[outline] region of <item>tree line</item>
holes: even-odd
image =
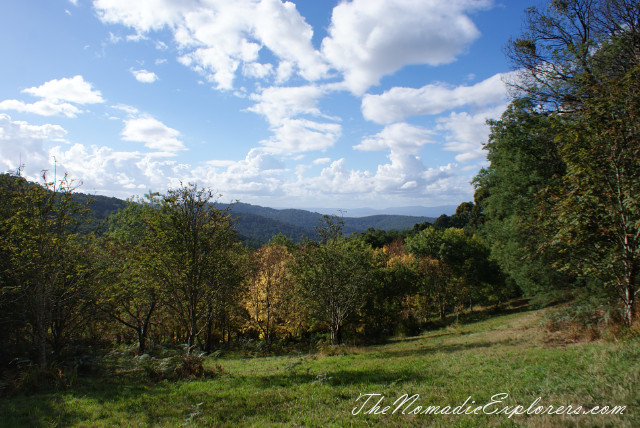
[[[344,235],[340,218],[325,216],[316,229],[317,239],[296,243],[281,235],[256,250],[240,244],[229,209],[216,209],[216,194],[192,184],[127,203],[125,208],[110,216],[102,234],[81,234],[88,207],[73,199],[73,185],[66,179],[35,184],[15,175],[4,174],[0,187],[3,199],[0,247],[2,258],[0,306],[2,358],[5,363],[16,357],[30,358],[42,367],[73,352],[74,347],[84,344],[136,343],[138,353],[145,354],[149,342],[185,344],[188,354],[195,349],[210,352],[229,342],[249,339],[262,340],[268,349],[276,342],[325,338],[332,344],[343,343],[345,331],[351,339],[364,340],[402,332],[415,333],[432,316],[442,317],[477,304],[494,304],[506,298],[503,276],[489,257],[488,247],[476,236],[461,229],[423,229],[376,247],[370,244],[371,233]]]

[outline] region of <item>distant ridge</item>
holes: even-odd
[[[353,217],[360,217],[380,215],[395,215],[421,217],[429,217],[436,218],[443,214],[450,215],[455,213],[457,205],[443,205],[441,206],[430,207],[418,206],[408,206],[382,209],[366,208],[347,209],[341,210],[344,212],[344,216]],[[322,214],[336,215],[340,215],[341,208],[308,208],[311,210],[316,211]]]
[[[306,237],[315,239],[315,227],[321,223],[323,213],[299,209],[277,209],[238,202],[231,205],[231,214],[236,220],[235,227],[241,239],[248,245],[255,247],[262,245],[268,242],[275,236],[281,233],[296,242],[300,242]],[[338,210],[325,210],[320,211],[338,215],[344,223],[342,231],[346,234],[365,232],[368,228],[399,231],[413,228],[415,224],[427,222],[431,223],[435,222],[435,217],[423,216],[380,214],[372,215],[365,215],[369,212],[383,212],[389,210],[370,210],[364,209],[358,212],[363,216],[357,216],[352,212],[346,212],[343,217]],[[87,195],[80,193],[75,193],[75,199],[84,204],[89,199],[93,201],[90,207],[90,216],[94,221],[88,224],[83,224],[83,233],[87,233],[93,230],[104,232],[106,228],[106,220],[109,215],[118,211],[126,205],[125,201],[117,198],[98,195]],[[216,208],[222,209],[227,208],[229,204],[215,203]],[[442,213],[440,209],[434,212]]]
[[[264,242],[279,232],[281,232],[295,241],[299,240],[304,236],[311,238],[315,236],[314,228],[320,224],[323,213],[299,209],[276,209],[239,202],[231,205],[231,211],[233,216],[239,219],[237,223],[237,229],[240,234],[255,241]],[[324,211],[329,215],[336,214],[343,222],[343,233],[348,234],[356,232],[363,232],[370,228],[388,230],[404,230],[413,228],[414,224],[427,222],[433,223],[436,217],[380,214],[357,217],[347,215],[343,216],[338,211],[334,213],[329,210],[317,210]],[[230,205],[217,203],[216,207],[225,208]],[[270,235],[271,231],[278,230],[278,227],[282,229]],[[270,230],[265,234],[263,230]],[[259,222],[261,217],[264,223]]]

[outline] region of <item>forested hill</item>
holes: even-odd
[[[261,217],[265,228],[271,228],[277,224],[288,226],[293,235],[282,230],[283,234],[295,240],[297,239],[297,235],[303,234],[311,238],[314,234],[314,227],[319,225],[322,215],[316,212],[297,209],[276,209],[238,202],[232,205],[231,209],[234,217],[239,217],[239,222],[237,228],[240,233],[246,236],[257,237],[251,230],[247,230],[245,222],[250,222],[258,226],[257,222]],[[386,230],[404,230],[412,228],[415,224],[427,222],[433,223],[435,218],[427,217],[394,215],[376,215],[364,217],[342,217],[344,225],[343,230],[346,235],[355,232],[363,232],[370,228]],[[228,204],[215,204],[219,208],[226,208]],[[269,222],[264,219],[272,220],[278,223]]]
[[[242,240],[253,247],[266,243],[274,236],[280,233],[295,241],[300,241],[305,237],[313,238],[315,234],[314,227],[318,226],[322,217],[320,213],[297,209],[276,209],[238,202],[231,205],[231,213],[236,220],[236,229]],[[363,232],[370,228],[386,230],[402,230],[411,229],[415,224],[427,222],[433,223],[436,219],[429,217],[408,216],[396,215],[376,215],[365,217],[342,217],[344,224],[343,233]],[[90,216],[93,221],[82,229],[95,229],[104,230],[104,222],[110,214],[117,211],[125,206],[125,201],[116,198],[97,195],[88,195],[77,193],[75,198],[83,204],[92,199]],[[226,208],[228,204],[219,204],[215,206],[220,209]]]

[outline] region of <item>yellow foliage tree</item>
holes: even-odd
[[[285,334],[294,335],[300,328],[303,322],[303,315],[295,301],[294,287],[289,270],[289,264],[293,257],[285,245],[272,244],[260,248],[254,252],[252,261],[253,271],[249,277],[247,291],[244,302],[249,318],[250,325],[258,330],[269,347],[276,336]]]

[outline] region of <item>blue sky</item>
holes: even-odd
[[[486,162],[482,146],[488,135],[485,119],[499,117],[509,101],[505,82],[513,73],[502,52],[508,40],[520,33],[525,9],[540,2],[519,0],[301,0],[285,2],[278,0],[3,0],[0,4],[0,48],[3,65],[0,74],[0,170],[14,172],[22,161],[24,176],[37,181],[43,169],[65,171],[81,184],[79,191],[125,198],[193,182],[220,192],[224,201],[234,200],[274,207],[378,208],[456,204],[472,199],[471,179]]]

